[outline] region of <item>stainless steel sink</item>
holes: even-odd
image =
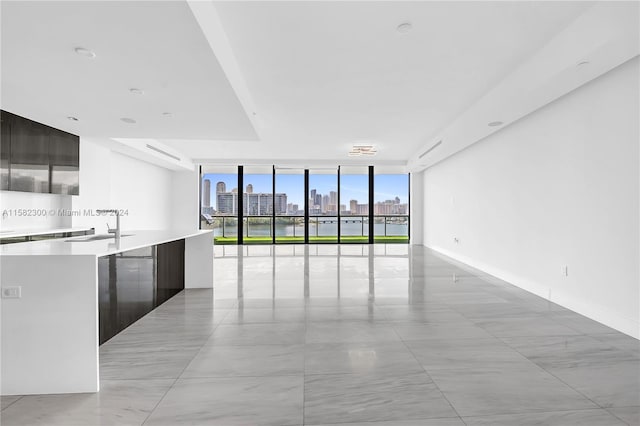
[[[101,234],[97,235],[93,235],[85,237],[65,240],[65,242],[88,242],[109,239],[115,239],[114,235],[110,234]],[[133,234],[122,234],[121,237],[125,237],[135,235]]]

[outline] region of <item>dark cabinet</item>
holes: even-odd
[[[79,195],[79,137],[17,115],[2,110],[2,180],[0,189],[16,191]]]
[[[102,344],[176,294],[184,289],[184,240],[176,241],[138,249],[98,258],[99,318],[99,342]]]
[[[157,296],[159,303],[162,303],[184,288],[184,268],[185,240],[171,242],[157,245]]]
[[[0,130],[1,128],[0,141],[0,190],[9,190],[9,163],[10,143],[11,127],[9,118],[2,112],[0,117],[1,123]]]
[[[56,129],[51,129],[49,140],[49,162],[51,170],[51,192],[58,194],[79,195],[79,137]]]

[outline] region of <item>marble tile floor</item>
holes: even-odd
[[[215,247],[215,290],[185,290],[100,347],[101,392],[95,394],[2,396],[1,425],[275,425],[392,426],[535,425],[640,425],[640,342],[621,333],[421,247],[404,245],[294,246]]]

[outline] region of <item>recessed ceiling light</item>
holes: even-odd
[[[136,122],[137,121],[131,118],[128,118],[124,117],[126,118],[121,118],[121,122],[122,121],[129,124],[135,124]]]
[[[129,89],[130,93],[138,95],[143,95],[144,93],[145,92],[141,89],[137,88],[131,88]]]
[[[488,123],[488,126],[492,127],[496,127],[500,126],[504,124],[502,121],[495,121]]]
[[[577,64],[578,67],[581,66],[587,65],[591,62],[587,61],[582,61]]]
[[[78,118],[72,116],[68,116],[67,119],[71,121],[79,121]]]
[[[409,22],[404,22],[397,26],[397,28],[396,28],[399,33],[408,33],[412,28],[412,24]]]
[[[96,56],[96,54],[92,51],[88,49],[81,47],[76,47],[74,50],[76,54],[87,57],[91,58],[95,58]]]

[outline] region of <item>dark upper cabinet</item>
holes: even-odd
[[[66,166],[78,166],[79,162],[79,137],[56,129],[50,129],[49,150],[49,161],[51,165]]]
[[[51,170],[51,192],[59,194],[79,195],[79,137],[56,129],[50,129],[49,148],[49,162]]]
[[[9,190],[27,192],[50,193],[49,170],[49,157],[48,153],[49,137],[48,127],[44,125],[22,117],[10,114],[10,133]]]
[[[11,127],[9,117],[2,110],[0,117],[1,122],[0,147],[0,190],[9,190],[9,166],[10,144]]]
[[[11,164],[22,164],[43,165],[48,166],[49,162],[49,128],[42,124],[14,115],[11,121],[11,151],[10,158]]]
[[[79,191],[79,137],[8,112],[2,110],[2,185],[1,189],[17,191],[66,194],[77,195]]]

